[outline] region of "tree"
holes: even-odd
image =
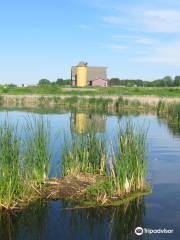
[[[55,83],[55,84],[63,86],[61,85],[71,85],[71,79],[66,79],[58,78],[56,82]]]
[[[150,85],[153,87],[164,87],[173,86],[173,78],[172,80],[171,76],[165,76],[164,78],[160,79],[159,79],[152,81]]]
[[[56,82],[57,85],[64,85],[64,80],[62,78],[58,78]]]
[[[108,84],[111,86],[116,85],[120,85],[120,83],[121,83],[119,78],[112,78],[110,79]]]
[[[174,82],[174,86],[180,86],[180,76],[176,76]]]
[[[52,83],[47,79],[43,79],[39,80],[39,83],[37,84],[42,85],[50,85]]]
[[[173,80],[171,76],[166,76],[161,80],[164,82],[164,86],[173,86]]]

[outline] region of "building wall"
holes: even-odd
[[[87,82],[90,83],[95,80],[97,81],[99,79],[103,80],[107,80],[107,68],[105,67],[94,67],[88,66],[87,69]],[[77,85],[76,77],[77,73],[77,66],[73,66],[71,69],[71,75],[72,85]],[[100,81],[99,81],[96,83],[95,81],[94,85],[92,84],[92,86],[100,86],[104,86],[105,83]]]
[[[105,67],[88,67],[88,81],[94,80],[99,78],[102,79],[107,79],[107,68]]]
[[[92,83],[89,85],[96,86],[107,87],[107,80],[106,80],[99,78],[97,79],[96,79],[90,82]]]

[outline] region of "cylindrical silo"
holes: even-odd
[[[88,82],[87,75],[87,63],[81,62],[80,62],[76,68],[77,80],[77,86],[79,87],[83,87],[87,86],[87,80]]]

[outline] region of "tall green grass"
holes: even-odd
[[[166,103],[166,105],[163,101],[159,101],[158,105],[157,106],[157,115],[161,117],[161,116],[165,118],[170,120],[173,124],[174,123],[180,124],[180,104],[175,102],[173,103]]]
[[[24,141],[25,145],[24,150],[24,156],[26,168],[26,174],[28,178],[29,179],[36,182],[37,184],[40,183],[44,182],[48,177],[49,171],[49,163],[51,156],[50,150],[49,149],[50,133],[50,129],[49,122],[45,120],[41,117],[42,118],[34,118],[30,117],[26,119],[26,123],[24,128],[25,130],[25,134]]]
[[[0,129],[0,206],[7,208],[16,206],[17,201],[20,199],[24,197],[28,188],[25,187],[25,183],[23,177],[23,169],[20,153],[20,145],[21,143],[18,136],[17,131],[17,126],[14,126],[9,123],[8,120],[3,120],[5,121],[1,122]]]
[[[87,191],[92,195],[105,194],[109,196],[118,195],[118,196],[135,191],[143,190],[145,186],[146,166],[145,154],[146,148],[146,131],[142,129],[138,129],[130,120],[118,128],[118,138],[114,145],[109,145],[104,138],[96,134],[96,127],[94,124],[90,125],[86,134],[78,134],[72,131],[72,138],[70,143],[66,137],[64,143],[64,150],[63,155],[64,161],[62,165],[62,176],[72,175],[87,174],[93,175],[97,178],[96,185]],[[49,122],[43,118],[31,117],[27,117],[24,126],[20,129],[18,125],[10,124],[9,120],[7,119],[0,123],[0,208],[12,209],[26,203],[32,199],[37,198],[41,193],[41,187],[48,178],[49,173],[51,154],[49,147],[50,135],[50,129]]]
[[[123,193],[133,192],[138,190],[142,190],[145,186],[146,168],[146,138],[147,132],[145,128],[140,128],[142,129],[136,127],[133,122],[129,121],[119,126],[118,137],[118,148],[113,147],[113,165],[110,169],[111,182],[113,179],[113,187],[115,188],[115,192],[119,195]]]
[[[21,204],[27,202],[35,196],[39,190],[37,190],[47,177],[49,168],[48,169],[48,164],[50,157],[48,146],[48,140],[49,133],[46,129],[45,123],[43,119],[33,118],[35,119],[28,119],[25,126],[21,130],[21,134],[19,134],[20,128],[19,130],[18,125],[10,124],[8,119],[6,119],[0,123],[0,208],[13,209],[19,206],[20,202]]]
[[[81,173],[101,174],[105,174],[106,153],[105,145],[103,139],[97,139],[96,136],[95,126],[93,125],[86,135],[79,134],[73,133],[72,134],[71,146],[68,146],[68,143],[66,137],[65,139],[65,143],[64,147],[63,156],[64,161],[62,167],[62,174],[63,176],[70,175],[77,175]]]
[[[72,145],[66,144],[64,148],[64,155],[63,153],[64,160],[62,168],[63,170],[63,176],[70,175],[86,174],[90,173],[96,175],[97,177],[96,185],[90,186],[87,193],[95,197],[100,194],[104,194],[108,196],[116,195],[121,196],[127,193],[144,190],[147,185],[145,181],[146,173],[146,136],[147,132],[145,128],[136,128],[132,121],[128,121],[119,126],[117,141],[109,146],[103,139],[97,137],[95,131],[91,128],[88,134],[82,135],[72,135]],[[111,151],[111,154],[107,153]]]

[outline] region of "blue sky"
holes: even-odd
[[[138,78],[150,80],[168,75],[174,76],[180,74],[180,0],[153,0],[149,1],[145,0],[98,0],[94,1],[84,0],[33,0],[29,1],[19,0],[6,0],[0,2],[0,83],[35,83],[42,78],[47,78],[53,81],[60,77],[65,78],[69,78],[71,65],[75,65],[81,60],[85,60],[91,65],[108,66],[108,77],[133,78]]]

